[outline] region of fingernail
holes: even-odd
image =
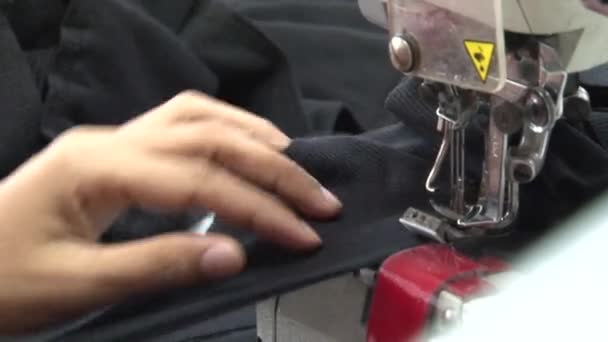
[[[341,202],[336,196],[327,189],[325,187],[321,187],[321,192],[325,199],[335,207],[339,208],[342,207],[342,203]]]
[[[240,269],[241,261],[241,256],[238,251],[232,246],[226,243],[219,243],[219,244],[212,246],[207,250],[203,254],[200,262],[201,270],[205,275],[212,276],[223,276],[230,275],[236,272]]]
[[[316,244],[321,244],[321,239],[317,232],[307,223],[303,221],[301,221],[300,225],[301,229],[304,233],[307,239]]]

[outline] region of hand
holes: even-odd
[[[122,212],[133,206],[166,211],[178,211],[202,208],[211,210],[224,219],[256,233],[285,247],[299,251],[315,248],[321,243],[317,234],[299,217],[298,213],[319,219],[330,218],[339,212],[341,203],[301,168],[281,153],[289,144],[289,139],[267,121],[226,104],[194,92],[187,92],[119,127],[79,127],[67,132],[0,183],[0,331],[12,333],[22,333],[119,301],[130,295],[230,276],[241,271],[245,263],[244,253],[236,241],[224,236],[187,233],[169,234],[135,242],[112,245],[97,244],[99,237]]]

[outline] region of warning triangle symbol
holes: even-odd
[[[470,40],[466,40],[464,43],[467,52],[473,65],[479,76],[482,82],[485,83],[489,74],[494,54],[495,45],[494,43]]]

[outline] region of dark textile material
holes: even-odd
[[[369,22],[362,15],[355,0],[255,0],[224,0],[232,7],[249,18],[285,52],[293,68],[304,98],[325,101],[340,101],[354,116],[362,128],[366,130],[384,126],[395,122],[395,118],[384,108],[383,104],[387,94],[399,83],[400,75],[391,67],[388,57],[387,33]],[[324,81],[318,81],[321,74]]]
[[[588,71],[584,72],[579,75],[580,83],[589,93],[592,100],[597,108],[601,108],[608,109],[608,64],[605,64]]]
[[[298,136],[308,132],[308,124],[301,111],[297,95],[293,87],[286,61],[282,53],[245,21],[216,2],[206,1],[196,2],[190,13],[190,18],[177,35],[128,1],[108,1],[101,5],[96,1],[72,1],[64,18],[59,55],[49,77],[49,91],[47,105],[51,109],[44,126],[51,136],[76,123],[120,123],[168,99],[184,89],[197,89],[248,109],[273,121],[289,135]],[[225,34],[231,30],[239,34],[237,41],[227,39]]]
[[[1,106],[0,125],[0,175],[5,175],[14,169],[36,149],[41,142],[39,132],[40,119],[39,115],[42,110],[40,95],[36,87],[33,75],[28,66],[25,54],[21,51],[17,38],[11,29],[10,24],[5,16],[0,11],[0,41],[2,45],[0,51],[0,102]]]
[[[363,99],[364,92],[375,93],[377,87],[370,82],[362,89],[359,83],[384,77],[382,71],[365,71],[360,81],[344,82],[341,88],[334,75],[323,68],[320,57],[307,75],[305,58],[287,45],[288,41],[270,27],[271,20],[258,17],[256,23],[275,40],[274,44],[244,19],[216,2],[175,0],[172,7],[165,1],[75,0],[68,2],[48,0],[47,5],[66,6],[39,23],[56,23],[55,14],[62,13],[60,40],[53,46],[53,30],[39,39],[27,33],[38,28],[38,24],[25,25],[17,39],[6,23],[1,21],[0,107],[7,115],[0,127],[0,161],[4,171],[10,170],[38,148],[41,130],[48,141],[65,129],[80,123],[120,123],[170,97],[182,89],[196,88],[249,109],[271,120],[298,140],[286,152],[341,197],[346,205],[343,216],[334,222],[314,223],[324,239],[325,247],[312,255],[298,256],[287,254],[236,230],[220,226],[215,229],[232,233],[247,245],[249,266],[243,275],[225,282],[138,298],[112,308],[78,326],[67,335],[58,337],[59,341],[145,340],[153,338],[168,341],[199,337],[202,322],[259,300],[365,266],[373,266],[395,251],[425,242],[404,230],[397,222],[398,217],[409,205],[428,206],[423,184],[437,147],[432,110],[415,99],[413,82],[405,81],[390,95],[386,107],[403,123],[355,136],[301,138],[316,132],[330,132],[332,123],[341,122],[352,128],[351,111],[358,124],[375,126],[384,112],[374,100],[367,106],[352,99]],[[515,234],[499,243],[485,241],[477,246],[493,246],[508,254],[519,249],[522,245],[605,189],[608,181],[608,157],[606,151],[578,130],[563,122],[556,127],[545,169],[538,180],[522,189],[521,215]],[[134,211],[115,224],[106,239],[110,241],[134,239],[189,226],[195,217],[165,217]],[[275,44],[284,47],[294,61],[300,77],[312,77],[307,81],[295,82],[285,58]],[[351,8],[355,1],[327,1],[328,6]],[[262,14],[246,6],[240,8],[253,17]],[[21,0],[20,6],[37,5],[40,1]],[[332,113],[340,119],[325,121],[324,113]],[[331,85],[313,91],[314,82]],[[305,6],[290,19],[307,12]],[[42,14],[19,10],[36,18]],[[479,159],[480,153],[472,150],[471,157]],[[335,18],[318,18],[328,23]],[[299,51],[324,51],[306,48]],[[310,94],[303,102],[301,94]]]
[[[589,121],[593,133],[597,138],[599,142],[603,147],[608,148],[608,112],[593,112],[590,117]]]

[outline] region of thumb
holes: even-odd
[[[14,333],[31,332],[31,329],[45,327],[51,323],[75,317],[100,307],[117,303],[133,295],[187,285],[193,285],[197,282],[222,278],[236,274],[244,267],[245,257],[240,245],[233,239],[216,235],[200,235],[183,233],[162,235],[143,240],[106,246],[70,241],[52,243],[33,252],[29,258],[23,258],[26,264],[18,269],[24,274],[20,277],[5,277],[5,283],[15,284],[11,289],[12,299],[7,302],[5,297],[0,298],[8,313],[0,321],[0,331]]]
[[[139,241],[101,247],[95,251],[92,262],[95,267],[93,273],[95,291],[100,302],[113,302],[127,296],[144,292],[160,290],[180,286],[190,285],[207,280],[212,280],[231,276],[241,271],[245,263],[245,255],[239,244],[234,240],[227,237],[215,235],[184,234],[167,234]]]

